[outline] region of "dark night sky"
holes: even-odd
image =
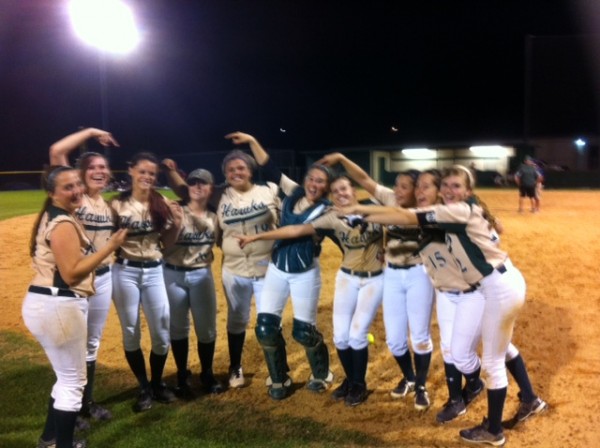
[[[308,149],[390,143],[413,144],[476,139],[520,138],[523,132],[525,36],[571,36],[590,33],[600,21],[600,11],[593,0],[451,1],[348,1],[218,0],[130,0],[144,39],[135,52],[125,57],[109,57],[107,68],[109,127],[128,155],[143,148],[160,154],[226,150],[232,146],[221,137],[228,132],[242,130],[256,135],[267,147]],[[101,126],[98,54],[75,37],[66,12],[66,0],[4,0],[0,12],[0,129],[1,169],[38,169],[46,159],[49,144],[80,126]],[[391,125],[400,129],[396,134],[390,132]]]

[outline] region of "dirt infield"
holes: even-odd
[[[600,326],[598,322],[600,307],[598,264],[600,257],[600,193],[587,191],[548,191],[543,194],[541,214],[516,214],[517,192],[488,190],[478,193],[504,223],[503,248],[508,251],[514,264],[522,270],[528,285],[527,302],[519,318],[513,341],[521,351],[527,364],[535,389],[550,405],[550,411],[505,434],[512,447],[600,447]],[[267,370],[253,332],[249,331],[244,356],[244,370],[251,383],[246,388],[225,393],[216,399],[227,401],[238,401],[278,415],[300,416],[333,426],[357,430],[376,437],[389,446],[416,447],[443,447],[464,446],[458,439],[458,430],[479,423],[485,411],[485,399],[476,400],[465,416],[445,426],[435,425],[435,415],[447,398],[435,318],[433,325],[435,347],[428,387],[432,401],[432,409],[422,414],[414,410],[412,400],[392,400],[388,393],[399,381],[399,370],[387,349],[381,316],[377,317],[372,330],[376,342],[370,348],[370,361],[367,379],[371,394],[365,404],[352,409],[331,401],[328,394],[315,395],[302,388],[309,374],[303,349],[291,339],[291,314],[289,305],[283,322],[292,377],[299,385],[289,399],[277,404],[268,398],[264,384]],[[0,237],[3,253],[0,268],[1,299],[0,330],[26,332],[20,313],[22,298],[32,274],[27,248],[33,215],[0,221]],[[339,249],[326,242],[321,260],[323,283],[319,313],[319,325],[332,349],[331,317],[334,276],[340,261]],[[112,308],[99,357],[99,363],[126,372],[117,317]],[[218,376],[225,375],[228,363],[225,323],[225,301],[219,284],[218,338],[215,365]],[[504,416],[511,416],[517,407],[516,385],[511,382]],[[343,372],[336,356],[332,353],[332,367],[339,380]],[[121,375],[124,387],[134,387],[133,375]],[[215,278],[220,278],[220,252],[214,265]],[[193,353],[190,357],[192,370],[198,371],[198,358]],[[167,376],[176,370],[170,357],[166,370]],[[145,349],[148,354],[148,332],[144,330]]]

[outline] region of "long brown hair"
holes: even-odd
[[[56,186],[56,179],[61,173],[69,171],[78,171],[74,168],[69,166],[57,165],[50,166],[45,166],[42,175],[42,188],[48,193],[54,193]],[[47,195],[41,210],[37,216],[31,231],[29,247],[30,249],[29,253],[32,258],[35,255],[37,235],[42,218],[52,203],[51,196]]]
[[[154,188],[150,190],[149,201],[149,210],[152,221],[157,231],[161,232],[165,229],[167,222],[172,216],[171,212],[167,204],[162,195],[161,195]],[[153,154],[149,152],[139,152],[133,156],[130,162],[128,162],[129,167],[133,167],[142,161],[149,161],[157,166],[157,170],[160,165],[157,157]],[[130,189],[119,194],[117,200],[124,202],[131,196],[132,190]]]

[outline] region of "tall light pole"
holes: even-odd
[[[101,120],[102,129],[109,131],[109,124],[106,58],[108,54],[126,54],[132,51],[139,43],[140,37],[132,12],[126,4],[119,0],[72,0],[69,4],[69,12],[74,31],[83,41],[97,49],[99,61],[100,98]],[[110,149],[108,146],[105,150],[105,155],[109,159]]]

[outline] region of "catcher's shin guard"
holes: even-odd
[[[293,324],[293,336],[295,340],[304,346],[309,363],[311,368],[312,374],[308,384],[308,389],[319,391],[327,389],[333,380],[333,376],[329,369],[329,356],[328,349],[323,340],[322,334],[318,331],[314,325],[294,319]]]
[[[287,356],[285,346],[285,341],[281,333],[280,324],[281,320],[278,316],[267,313],[259,313],[257,317],[257,323],[255,331],[257,338],[263,349],[272,384],[272,386],[276,386],[284,384],[288,378],[287,373],[288,369],[287,364]]]

